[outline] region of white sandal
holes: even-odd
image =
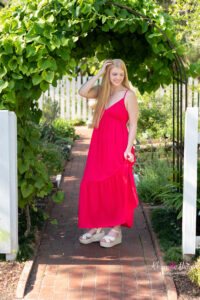
[[[101,228],[97,228],[96,233],[92,234],[88,232],[87,232],[79,237],[79,239],[80,243],[84,244],[88,244],[93,242],[97,242],[101,240],[105,234],[105,233]]]
[[[105,243],[104,241],[100,241],[100,246],[105,247],[111,247],[115,245],[120,244],[122,241],[122,234],[121,229],[119,230],[117,230],[113,228],[111,230],[118,232],[118,235],[115,237],[109,235],[109,234],[104,236],[103,239],[105,239]]]

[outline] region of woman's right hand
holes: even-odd
[[[112,60],[106,60],[103,65],[100,71],[99,70],[99,75],[102,75],[106,73],[106,67],[111,64],[112,64]]]

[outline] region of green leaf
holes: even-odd
[[[18,20],[15,19],[14,18],[11,22],[10,26],[11,30],[15,31],[19,26],[19,24]]]
[[[18,169],[20,174],[24,174],[29,168],[29,162],[27,161],[22,161],[22,160],[20,157],[18,160]]]
[[[112,10],[112,9],[107,8],[106,10],[105,8],[105,12],[108,16],[112,16],[113,18],[114,14]]]
[[[56,225],[58,224],[57,219],[54,219],[50,221],[51,224]]]
[[[45,220],[50,217],[50,215],[43,211],[43,216]]]
[[[81,12],[84,14],[85,14],[89,13],[92,9],[91,5],[86,3],[83,4],[85,5],[81,8]]]
[[[44,185],[45,187],[45,183],[41,178],[37,178],[36,182],[35,183],[35,187],[39,189],[41,189]]]
[[[16,56],[13,56],[8,62],[8,67],[11,69],[9,70],[14,70],[18,67],[16,66],[18,65]]]
[[[104,24],[106,22],[107,18],[104,14],[102,17],[102,24]]]
[[[35,74],[32,78],[33,85],[38,85],[43,79],[41,75],[42,74]]]
[[[0,78],[2,78],[7,72],[7,70],[5,66],[1,66],[3,67],[0,67]]]
[[[5,89],[8,85],[8,82],[1,79],[0,80],[0,94],[4,88]]]
[[[28,66],[25,64],[19,66],[19,69],[23,74],[27,74],[28,76],[29,69],[28,71]]]
[[[62,203],[64,198],[64,196],[63,192],[59,190],[60,191],[56,192],[58,193],[52,196],[52,200],[55,202]]]
[[[38,67],[43,70],[44,70],[51,67],[51,63],[50,59],[42,59],[38,61]]]
[[[147,21],[143,21],[142,24],[142,33],[145,33],[148,29],[148,27],[149,25]]]
[[[153,61],[153,67],[155,71],[156,69],[156,71],[162,67],[163,66],[163,62],[160,60],[155,60],[157,61]]]
[[[3,41],[3,45],[5,50],[7,54],[12,54],[13,53],[12,40],[7,39]]]
[[[67,60],[70,56],[67,50],[63,48],[58,48],[60,49],[56,49],[56,54],[62,58],[63,60]]]
[[[27,58],[31,56],[34,56],[36,53],[36,48],[34,44],[30,44],[32,45],[27,45],[26,48],[26,56]]]
[[[52,15],[50,15],[47,19],[46,21],[50,23],[54,22],[54,16]]]
[[[26,198],[30,196],[32,193],[33,195],[34,189],[33,185],[29,184],[28,185],[26,181],[22,183],[21,187],[21,191],[24,198]]]
[[[17,79],[22,79],[24,77],[20,74],[18,74],[13,72],[12,74],[12,78]]]
[[[109,26],[107,24],[103,24],[105,25],[101,27],[102,29],[102,31],[108,32],[109,30]]]
[[[43,81],[40,83],[40,87],[44,93],[46,90],[48,90],[49,86],[49,83],[45,82],[47,81]]]
[[[50,83],[52,83],[54,76],[54,72],[52,71],[48,71],[44,70],[42,73],[42,78],[46,81]]]

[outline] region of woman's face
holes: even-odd
[[[117,67],[113,67],[110,71],[110,81],[113,86],[117,86],[121,85],[122,81],[123,83],[124,76],[124,72],[121,68]]]

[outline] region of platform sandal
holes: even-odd
[[[88,232],[87,232],[80,236],[79,239],[80,243],[84,244],[88,244],[94,242],[98,242],[102,239],[105,234],[105,233],[101,228],[97,228],[96,231],[97,232],[93,234]]]
[[[119,230],[117,230],[113,228],[111,230],[118,232],[118,235],[115,237],[111,236],[108,234],[103,237],[104,240],[105,238],[105,242],[100,240],[100,246],[105,247],[112,247],[116,245],[121,243],[122,241],[122,234],[121,229]]]

